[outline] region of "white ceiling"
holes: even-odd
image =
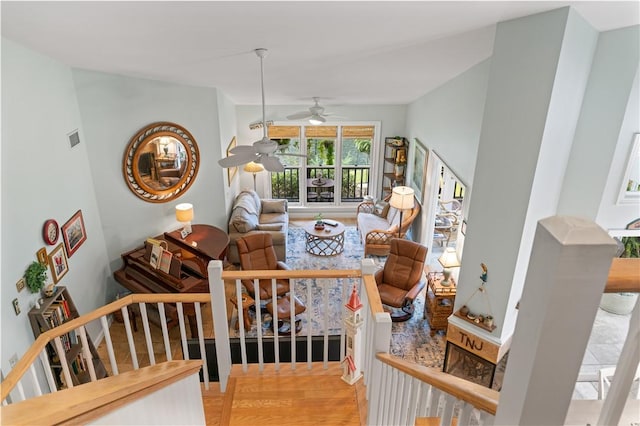
[[[639,24],[639,1],[551,1],[425,1],[387,2],[353,1],[295,2],[203,1],[185,2],[125,1],[105,2],[83,1],[58,2],[1,1],[2,36],[75,67],[191,85],[220,88],[236,105],[260,104],[259,61],[252,50],[262,46],[270,51],[265,63],[266,103],[272,105],[311,105],[312,96],[319,96],[324,105],[407,104],[490,56],[497,22],[570,5],[597,30],[602,31]]]

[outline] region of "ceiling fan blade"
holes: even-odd
[[[250,153],[256,154],[256,149],[252,146],[244,145],[240,145],[242,146],[237,146],[231,149],[229,152],[235,155],[241,154]]]
[[[247,152],[239,154],[229,156],[221,159],[217,162],[222,168],[234,167],[248,163],[254,161],[258,158],[257,154],[254,152]]]
[[[266,155],[263,155],[259,160],[264,166],[267,171],[272,172],[284,172],[284,167],[278,158]]]
[[[303,111],[301,112],[295,113],[286,117],[287,119],[292,120],[304,119],[309,117],[313,114],[309,111]]]

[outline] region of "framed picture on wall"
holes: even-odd
[[[73,255],[86,239],[86,232],[82,215],[82,211],[78,210],[62,227],[62,233],[66,249],[69,257]]]
[[[416,137],[416,143],[414,146],[414,152],[411,176],[411,187],[415,190],[416,196],[419,202],[423,203],[423,193],[425,185],[427,165],[427,150]]]
[[[619,192],[617,203],[618,205],[633,204],[640,204],[640,134],[634,134],[634,138],[632,142],[630,152],[627,161],[626,169],[624,174]]]
[[[231,183],[238,171],[238,167],[229,167],[228,169],[227,167],[228,181],[228,186],[231,186]],[[226,152],[227,157],[231,155],[232,155],[230,151],[237,146],[237,141],[235,136],[234,136],[228,146]]]
[[[69,269],[67,259],[65,252],[64,247],[61,242],[49,255],[49,264],[51,272],[51,276],[54,282],[54,284],[59,282],[62,277],[67,273]]]

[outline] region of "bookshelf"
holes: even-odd
[[[405,184],[405,177],[407,156],[407,152],[409,143],[407,139],[403,137],[386,137],[385,140],[382,191],[382,199],[391,193],[394,187]]]
[[[40,307],[31,309],[28,315],[35,339],[42,333],[79,316],[77,309],[66,287],[58,286],[52,296],[44,298]],[[74,330],[60,337],[65,353],[65,357],[74,386],[91,381],[87,362],[92,362],[96,376],[99,380],[107,375],[104,365],[99,357],[91,338],[87,334],[87,340],[92,360],[87,360],[83,352],[80,336]],[[46,350],[49,361],[58,389],[65,388],[64,377],[61,363],[52,340],[47,346]]]

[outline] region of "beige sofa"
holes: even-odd
[[[261,199],[254,190],[244,190],[239,193],[234,201],[228,227],[230,242],[227,256],[229,262],[239,264],[239,257],[236,242],[237,238],[257,232],[267,232],[271,234],[275,251],[278,260],[286,261],[286,257],[288,222],[288,205],[286,199]]]
[[[398,228],[400,220],[400,211],[388,204],[390,195],[374,204],[370,202],[364,202],[359,204],[357,211],[357,225],[364,248],[364,256],[370,255],[383,256],[388,256],[390,249],[390,240],[393,238],[398,238]],[[404,238],[413,221],[420,211],[420,206],[416,200],[413,209],[404,211],[402,217],[402,223],[400,227],[400,237]]]

